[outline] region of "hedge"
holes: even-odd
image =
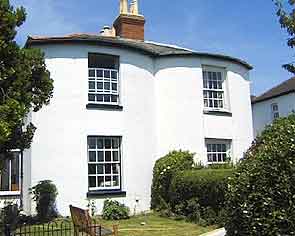
[[[173,177],[169,192],[170,200],[170,204],[172,211],[179,215],[182,215],[186,217],[191,221],[207,225],[216,224],[223,225],[224,221],[223,217],[224,213],[225,199],[225,195],[227,188],[227,178],[232,175],[234,169],[202,169],[200,170],[190,170],[179,172]]]
[[[192,169],[193,165],[193,158],[194,154],[187,151],[183,151],[173,151],[169,153],[165,156],[156,161],[153,171],[153,179],[151,191],[151,208],[157,210],[166,209],[169,199],[169,191],[170,185],[173,175],[179,171]]]
[[[238,166],[235,175],[229,180],[229,190],[226,196],[227,202],[227,217],[226,228],[228,236],[235,236],[258,235],[262,236],[271,235],[295,235],[295,115],[293,114],[286,118],[281,118],[277,120],[270,126],[268,126],[256,140],[246,154],[245,157]]]

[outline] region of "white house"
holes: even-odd
[[[67,205],[71,204],[86,208],[87,199],[94,199],[100,212],[104,199],[113,198],[125,203],[132,210],[142,211],[150,208],[150,191],[152,179],[152,171],[155,161],[170,151],[182,149],[196,153],[196,159],[206,164],[222,163],[228,158],[235,161],[241,158],[253,139],[252,117],[251,110],[249,72],[253,67],[241,60],[230,56],[198,52],[174,46],[155,43],[144,40],[144,17],[138,14],[136,2],[132,7],[132,12],[128,12],[125,0],[121,4],[121,12],[114,24],[114,29],[104,28],[100,35],[76,34],[59,37],[29,37],[25,47],[39,48],[45,53],[46,63],[54,81],[54,95],[50,105],[37,113],[32,113],[29,119],[38,127],[31,149],[25,152],[23,166],[24,177],[20,182],[18,178],[19,172],[16,162],[9,162],[9,168],[17,173],[8,172],[7,185],[1,183],[2,197],[20,198],[21,192],[24,208],[28,213],[33,210],[31,198],[27,190],[41,180],[50,179],[57,185],[59,193],[57,201],[59,211],[66,216],[69,212]]]
[[[254,135],[257,136],[265,127],[267,125],[271,124],[274,119],[281,117],[287,116],[291,113],[295,111],[295,77],[290,79],[267,91],[260,96],[256,97],[252,99],[253,126],[254,130]]]

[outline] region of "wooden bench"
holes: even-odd
[[[106,235],[118,236],[118,227],[117,225],[113,225],[113,230],[111,230],[101,225],[94,225],[89,214],[88,210],[84,210],[70,205],[70,210],[72,219],[74,226],[74,236],[79,236],[80,231],[88,234],[91,236],[108,236]]]

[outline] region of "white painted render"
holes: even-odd
[[[242,66],[226,61],[201,58],[188,56],[166,57],[156,59],[139,52],[117,48],[68,44],[63,45],[40,46],[45,53],[47,65],[54,83],[54,95],[49,106],[45,107],[37,113],[32,113],[32,121],[37,129],[31,149],[25,157],[25,192],[24,201],[26,210],[31,211],[30,197],[26,189],[41,180],[50,179],[56,184],[59,192],[57,202],[60,213],[64,215],[69,215],[68,205],[72,204],[84,208],[87,204],[88,181],[87,154],[87,135],[122,136],[122,190],[127,192],[127,197],[117,198],[131,208],[131,213],[136,206],[137,212],[150,209],[150,191],[152,179],[152,169],[156,160],[170,151],[177,149],[187,150],[196,153],[196,159],[206,162],[205,138],[232,139],[232,157],[236,160],[241,158],[243,153],[249,146],[253,137],[252,119],[250,99],[250,86],[248,70]],[[91,110],[86,109],[88,94],[88,52],[103,53],[120,56],[120,95],[123,111]],[[227,70],[226,86],[230,116],[203,114],[202,65],[220,66]],[[99,213],[104,199],[95,199]]]
[[[295,93],[291,93],[284,95],[270,99],[260,102],[253,104],[252,103],[253,123],[254,135],[255,137],[263,131],[266,125],[268,125],[272,123],[272,118],[271,105],[275,103],[278,104],[280,117],[288,116],[291,113],[295,111]]]

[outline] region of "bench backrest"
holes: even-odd
[[[91,235],[95,235],[95,231],[92,226],[91,218],[89,214],[88,210],[84,210],[70,205],[70,210],[72,219],[74,226],[78,228],[80,232],[85,232]]]

